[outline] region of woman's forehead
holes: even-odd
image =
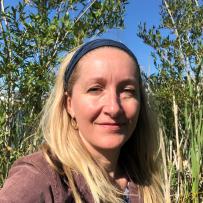
[[[83,64],[86,58],[90,56],[88,55],[92,55],[92,53],[97,52],[103,48],[103,49],[108,47],[109,49],[114,50],[112,49],[122,52],[122,54],[128,56],[128,61],[130,61],[135,64],[133,65],[139,69],[139,66],[136,58],[132,51],[126,46],[123,43],[109,39],[95,39],[97,40],[93,40],[84,44],[75,52],[70,61],[64,75],[64,83],[67,84],[68,84],[68,82],[72,73],[76,76],[78,71],[76,70],[78,66],[78,64]],[[106,54],[103,59],[105,62],[105,57],[107,56],[111,57],[112,55],[112,53],[108,53],[108,54],[102,51],[102,54]],[[91,57],[87,60],[90,61]],[[93,59],[94,61],[95,59],[95,55]],[[97,55],[96,58],[98,57]],[[76,78],[78,77],[73,77]]]
[[[134,60],[129,54],[122,50],[117,48],[109,47],[103,47],[94,50],[90,52],[82,58],[81,59],[78,64],[77,71],[79,73],[79,77],[83,79],[89,80],[93,80],[95,78],[110,77],[119,78],[125,80],[131,79],[132,80],[136,78],[137,81],[137,79],[139,74],[138,70],[137,65]]]
[[[78,62],[79,66],[81,66],[86,63],[91,62],[93,60],[97,61],[95,60],[99,59],[102,60],[106,60],[107,58],[111,58],[112,60],[116,60],[120,57],[124,58],[129,61],[135,65],[135,67],[138,67],[138,65],[136,61],[125,51],[119,48],[115,47],[107,46],[103,46],[105,47],[100,47],[93,50],[92,50],[83,56]]]

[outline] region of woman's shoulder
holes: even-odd
[[[45,177],[49,176],[51,171],[53,171],[53,170],[46,160],[44,156],[42,151],[38,151],[28,155],[24,156],[15,161],[12,166],[10,172],[9,170],[9,175],[8,177],[12,175],[16,168],[17,169],[22,168],[22,170],[27,170],[35,172],[36,175],[38,171],[40,173],[38,174]]]
[[[22,202],[64,202],[65,192],[67,196],[68,195],[61,180],[59,175],[48,163],[43,155],[42,151],[39,151],[21,158],[14,162],[14,163],[9,171],[8,177],[5,182],[3,187],[0,191],[0,203],[15,202],[15,203]]]

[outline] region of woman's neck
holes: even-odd
[[[128,182],[128,178],[127,177],[124,170],[122,170],[122,169],[118,162],[119,157],[120,153],[120,149],[119,148],[115,149],[102,149],[94,147],[87,142],[81,137],[87,149],[97,163],[106,171],[109,176],[109,177],[113,184],[115,184],[119,189],[124,190],[126,187]]]
[[[119,150],[98,150],[93,154],[92,154],[94,158],[101,167],[104,168],[109,175],[110,177],[115,178],[117,174],[119,166],[118,164],[119,152],[120,154]]]
[[[109,176],[109,177],[113,184],[114,184],[120,189],[124,191],[127,186],[128,182],[128,178],[121,166],[119,165],[118,160],[120,152],[121,151],[111,150],[98,150],[93,154],[92,155],[97,162],[101,167],[105,169]]]

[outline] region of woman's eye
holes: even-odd
[[[127,89],[123,89],[125,90],[123,91],[126,96],[136,96],[136,90],[135,89],[125,88]]]
[[[102,91],[102,87],[92,87],[90,88],[89,88],[87,92],[90,93],[97,94],[95,93],[100,93]]]

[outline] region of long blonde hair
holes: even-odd
[[[48,99],[44,108],[40,124],[40,128],[42,132],[49,150],[45,146],[44,149],[45,156],[50,164],[59,172],[64,174],[67,178],[72,191],[76,203],[83,203],[77,189],[73,177],[73,173],[77,173],[82,174],[92,194],[93,198],[96,203],[102,202],[109,203],[122,203],[121,192],[111,183],[105,170],[99,166],[91,156],[82,143],[78,135],[78,131],[73,128],[71,124],[71,119],[68,113],[67,114],[66,103],[67,98],[64,89],[64,74],[73,53],[67,55],[61,65],[57,76],[55,85]],[[141,108],[136,128],[132,136],[123,146],[120,153],[119,162],[123,164],[127,170],[128,174],[135,184],[138,184],[144,198],[144,201],[148,203],[153,202],[159,203],[163,201],[162,198],[161,181],[157,165],[158,163],[158,138],[156,131],[150,119],[150,114],[144,93],[144,89],[140,83],[141,103]],[[68,83],[68,94],[71,94],[72,88],[78,76],[77,71],[78,67],[76,67]],[[63,168],[61,168],[50,159],[50,152],[55,156]]]

